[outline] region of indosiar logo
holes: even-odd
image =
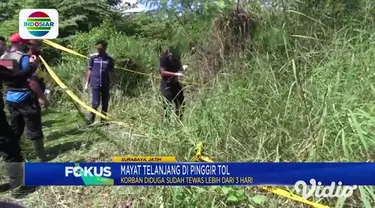
[[[58,37],[58,14],[57,10],[51,9],[24,9],[20,11],[19,18],[19,31],[21,38],[28,39],[53,39]]]
[[[108,178],[112,176],[111,167],[107,166],[80,166],[78,163],[74,166],[66,166],[65,169],[65,177],[77,177],[82,178],[83,181],[85,185],[114,185],[114,180],[110,178]]]

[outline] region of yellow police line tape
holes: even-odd
[[[305,199],[286,190],[279,188],[274,187],[262,186],[261,188],[266,191],[271,192],[280,196],[288,198],[292,200],[300,202],[311,206],[317,208],[329,208],[329,206],[324,205],[309,201]],[[193,161],[208,162],[212,162],[214,161],[209,158],[204,156],[203,153],[203,144],[201,141],[197,146],[197,150],[196,154],[192,159]]]
[[[46,62],[43,58],[42,56],[39,56],[40,59],[44,65],[48,72],[52,78],[68,95],[76,102],[89,111],[97,115],[106,120],[111,121],[111,123],[114,123],[123,126],[129,127],[129,125],[123,122],[115,121],[117,120],[109,117],[110,116],[105,115],[102,113],[97,111],[78,98],[78,96],[77,96],[65,85],[54,72],[51,68]]]
[[[43,42],[57,49],[59,49],[66,52],[83,58],[88,59],[89,59],[88,57],[81,54],[75,51],[60,45],[56,43],[49,40],[43,40]],[[132,70],[124,68],[121,68],[122,70],[127,71],[129,72],[138,74],[155,78],[160,79],[161,79],[161,77],[157,77],[150,74],[145,73]],[[198,83],[189,82],[186,82],[182,81],[184,83],[194,85],[202,85]]]

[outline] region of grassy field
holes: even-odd
[[[111,93],[110,115],[126,123],[129,127],[115,125],[87,127],[67,95],[57,85],[51,86],[53,106],[43,114],[46,148],[51,161],[110,161],[113,155],[175,155],[179,161],[190,161],[195,152],[195,146],[203,141],[206,155],[216,161],[264,162],[351,161],[374,161],[375,143],[374,136],[375,116],[375,70],[375,36],[373,16],[369,15],[375,7],[369,0],[361,21],[349,17],[341,22],[344,27],[323,25],[322,21],[294,11],[284,14],[277,8],[270,12],[258,11],[257,18],[259,26],[253,43],[224,56],[223,39],[209,40],[216,38],[215,34],[209,37],[203,48],[209,52],[206,57],[220,59],[221,64],[213,67],[212,74],[200,86],[185,84],[187,103],[185,116],[182,122],[173,117],[168,121],[162,120],[162,98],[159,91],[158,79],[138,76],[118,69],[116,83]],[[133,207],[220,207],[247,207],[252,208],[271,207],[287,207],[300,208],[309,206],[262,191],[255,187],[213,187],[209,188],[193,187],[44,187],[18,202],[33,207],[83,207],[125,208],[130,201]],[[119,33],[109,37],[109,53],[122,60],[132,57],[140,65],[138,70],[158,76],[154,60],[158,59],[152,44],[143,40],[136,40]],[[62,63],[52,69],[84,102],[89,103],[89,93],[82,91],[86,61],[64,53]],[[311,199],[332,207],[375,208],[375,189],[371,187],[360,187],[351,198]],[[189,53],[183,56],[184,63],[189,65],[184,82],[202,82],[204,72],[208,71],[197,54]],[[89,48],[96,38],[109,36],[105,26],[76,36],[71,43],[71,47]],[[23,145],[25,155],[28,160],[34,160],[30,143],[26,140]],[[0,199],[12,200],[8,194],[3,194]],[[292,191],[294,187],[283,187]],[[332,19],[324,17],[327,23]]]
[[[305,62],[288,59],[283,60],[270,56],[259,56],[244,63],[240,56],[236,61],[229,61],[226,66],[236,67],[236,73],[226,73],[225,69],[208,84],[200,87],[186,85],[186,93],[188,102],[186,115],[182,123],[173,117],[170,122],[162,120],[161,98],[159,94],[157,80],[150,78],[150,89],[134,97],[123,97],[120,92],[114,89],[110,114],[127,123],[132,124],[131,129],[113,124],[105,127],[86,127],[78,112],[68,100],[67,96],[61,97],[54,108],[45,112],[43,117],[47,151],[52,161],[110,161],[113,155],[176,155],[179,161],[190,161],[194,153],[197,142],[204,142],[206,154],[216,161],[342,161],[372,161],[374,152],[373,127],[375,118],[372,114],[374,107],[372,59],[375,53],[374,48],[364,46],[354,48],[343,39],[318,52],[323,59],[311,59],[306,55]],[[235,188],[219,187],[205,188],[195,187],[189,188],[177,187],[173,188],[157,187],[150,188],[132,187],[44,187],[20,202],[33,207],[125,207],[130,200],[134,207],[304,207],[303,205],[271,194],[261,192],[256,188]],[[374,189],[370,187],[361,187],[352,198],[345,200],[329,199],[321,203],[338,207],[374,207]],[[78,68],[74,65],[63,65],[55,70],[62,78]],[[27,158],[33,161],[31,145],[26,140],[23,145]],[[265,195],[267,200],[258,206],[255,202],[254,196]],[[88,103],[88,93],[79,93],[80,86],[75,85],[75,91]],[[68,81],[79,83],[80,77],[75,75],[76,81]],[[10,200],[6,194],[0,197]]]

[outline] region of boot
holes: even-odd
[[[12,190],[11,195],[12,198],[17,198],[15,199],[21,198],[29,194],[34,192],[35,190],[36,192],[36,187],[30,186],[22,186],[24,185],[20,186]]]
[[[108,120],[102,118],[100,121],[100,124],[103,126],[108,126],[109,124]]]
[[[23,164],[20,162],[11,162],[5,164],[7,172],[9,176],[10,181],[9,184],[10,189],[14,189],[22,185],[23,183]]]
[[[95,114],[91,113],[89,113],[87,121],[87,124],[88,126],[94,123],[95,121]]]
[[[6,163],[6,167],[10,180],[9,184],[8,184],[10,189],[12,190],[11,195],[14,198],[20,198],[30,193],[30,191],[35,190],[35,189],[36,188],[23,186],[23,163],[19,162],[16,162],[12,163]]]
[[[101,125],[107,126],[108,124],[109,126],[108,120],[101,117],[100,121]],[[107,112],[103,111],[101,112],[102,114],[107,116]]]
[[[9,182],[9,187],[11,190],[11,196],[14,198],[20,198],[35,191],[37,187],[28,186],[24,186],[23,183],[23,163],[19,162],[14,162],[16,163],[6,163],[6,167],[9,177],[10,181]]]
[[[9,191],[10,189],[10,184],[8,183],[3,183],[5,184],[0,184],[0,193]]]
[[[33,146],[36,157],[37,155],[38,162],[43,162],[47,161],[45,153],[44,145],[44,141],[43,139],[40,139],[32,141]]]

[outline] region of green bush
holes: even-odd
[[[120,90],[129,95],[133,94],[133,89],[138,86],[142,86],[147,78],[146,76],[127,71],[128,70],[144,73],[153,73],[157,70],[155,64],[158,57],[157,48],[157,41],[140,41],[130,37],[128,37],[120,32],[116,31],[112,24],[107,22],[87,33],[82,33],[74,37],[69,45],[69,47],[83,54],[88,55],[96,52],[95,45],[96,41],[100,40],[100,39],[108,41],[108,54],[114,58],[115,62],[115,70],[116,68],[114,84],[115,82],[115,88]]]

